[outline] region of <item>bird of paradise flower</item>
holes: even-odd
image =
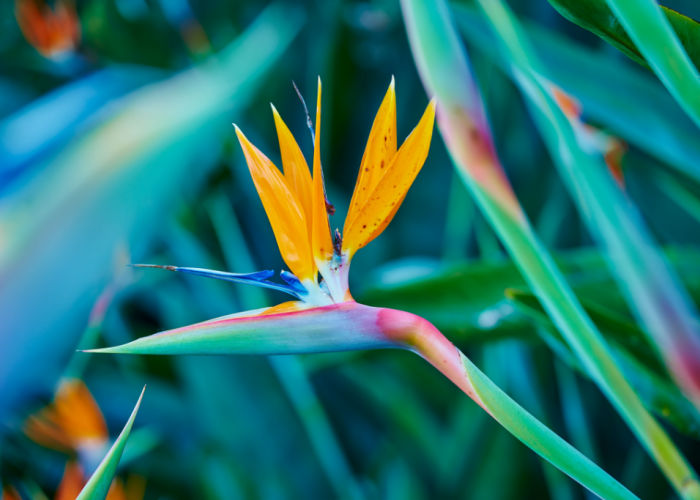
[[[318,85],[312,173],[290,131],[274,107],[273,112],[282,158],[282,172],[236,128],[236,132],[256,188],[271,225],[280,253],[291,272],[280,272],[281,282],[271,281],[273,270],[242,274],[187,267],[143,265],[235,282],[248,283],[285,292],[296,299],[270,307],[242,312],[147,336],[122,345],[92,350],[87,352],[135,354],[291,354],[381,348],[403,348],[419,354],[454,383],[510,432],[532,449],[578,481],[605,498],[636,498],[627,489],[527,412],[503,392],[427,320],[405,311],[367,306],[354,301],[348,287],[349,265],[355,253],[379,235],[390,223],[427,158],[435,117],[435,101],[430,101],[417,126],[397,149],[395,88],[393,79],[376,115],[361,162],[359,173],[342,233],[331,235],[321,162],[321,81]]]

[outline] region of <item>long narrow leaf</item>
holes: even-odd
[[[102,500],[106,497],[113,479],[135,419],[139,409],[145,390],[145,385],[126,424],[116,440],[81,491],[76,500]]]
[[[633,308],[665,360],[667,367],[689,398],[700,408],[700,367],[697,362],[700,357],[700,334],[695,323],[698,315],[680,281],[657,247],[631,200],[619,189],[608,172],[600,153],[584,150],[578,141],[575,130],[544,87],[536,80],[537,62],[529,54],[529,47],[523,37],[511,36],[506,41],[511,58],[517,66],[515,77],[535,109],[536,120],[571,192],[578,204],[590,231],[607,251],[610,261],[610,267]],[[499,31],[508,34],[504,22]]]
[[[661,84],[646,71],[630,63],[626,64],[613,54],[605,51],[594,50],[555,31],[523,20],[522,25],[540,61],[543,76],[580,101],[585,118],[602,125],[616,135],[700,182],[700,166],[697,160],[700,155],[700,143],[696,127]],[[478,10],[464,5],[454,5],[454,15],[462,35],[506,71],[510,73],[510,61],[498,47],[496,36]]]
[[[700,352],[700,341],[696,338],[692,322],[689,301],[675,281],[661,255],[655,251],[628,199],[615,186],[604,165],[594,163],[578,144],[575,133],[568,121],[553,99],[537,79],[535,59],[529,56],[529,47],[510,11],[500,1],[479,2],[501,38],[513,62],[516,80],[538,111],[536,120],[557,160],[572,192],[589,218],[590,227],[606,246],[624,290],[633,297],[638,312],[654,330],[652,334],[662,353],[666,356],[670,347],[681,346],[693,353]],[[679,452],[669,454],[668,450],[676,450],[668,436],[642,408],[638,397],[624,379],[617,379],[610,388],[615,395],[614,399],[637,435],[660,466],[680,495],[690,498],[700,494],[700,485],[694,471]],[[694,374],[692,364],[683,361],[700,359],[700,355],[689,358],[679,358],[681,352],[674,349],[672,369],[690,395],[700,394],[700,378]],[[680,331],[667,330],[663,327],[672,325]],[[659,289],[650,289],[652,283]],[[608,209],[615,213],[602,213]],[[626,284],[625,279],[635,281]],[[610,200],[611,205],[603,207]]]
[[[700,75],[685,51],[671,25],[659,6],[654,0],[606,0],[612,10],[652,69],[696,124],[700,127]]]
[[[557,325],[566,340],[601,389],[611,401],[680,492],[692,491],[694,475],[663,429],[644,407],[639,397],[625,379],[605,340],[588,317],[546,250],[536,237],[514,196],[491,145],[490,135],[479,96],[468,69],[466,58],[452,23],[447,5],[441,1],[429,3],[405,0],[402,4],[414,56],[429,93],[435,93],[438,101],[438,124],[456,167],[530,284]],[[481,5],[485,9],[503,9],[499,2],[491,1]],[[448,85],[442,79],[450,80]]]

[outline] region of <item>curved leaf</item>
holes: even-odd
[[[642,69],[619,59],[609,52],[593,50],[556,32],[534,24],[522,22],[542,63],[543,75],[581,102],[585,119],[603,125],[611,132],[696,180],[700,182],[700,170],[697,160],[700,155],[700,143],[697,139],[697,132],[692,122],[663,87]],[[497,49],[496,39],[483,17],[475,9],[462,5],[455,5],[455,17],[461,32],[467,40],[484,52],[505,71],[509,72],[509,62],[502,52]]]
[[[548,0],[551,5],[565,18],[602,38],[619,49],[632,59],[641,64],[648,66],[646,61],[604,0]],[[666,7],[660,6],[677,35],[696,68],[700,68],[700,23],[691,18]]]
[[[230,126],[231,111],[246,106],[257,83],[288,46],[300,27],[304,16],[297,8],[274,4],[265,9],[237,39],[208,62],[139,89],[112,103],[100,114],[101,122],[88,124],[60,150],[35,169],[43,175],[32,176],[0,201],[0,233],[10,235],[0,247],[0,351],[4,354],[0,369],[0,416],[22,405],[27,399],[49,388],[76,344],[94,300],[110,280],[114,251],[124,244],[137,259],[162,225],[160,218],[184,187],[193,189],[214,163],[218,149],[211,144],[219,140],[215,130]],[[62,290],[49,301],[41,301],[47,289]],[[42,302],[42,315],[35,314],[36,303]],[[42,370],[26,369],[40,363]]]
[[[626,375],[643,400],[646,406],[665,419],[681,432],[695,438],[700,438],[700,414],[670,381],[657,360],[648,364],[648,349],[638,349],[644,335],[633,323],[624,320],[594,302],[582,300],[585,309],[601,331],[611,341],[618,359],[623,367]],[[512,289],[508,291],[508,296],[520,311],[526,314],[543,327],[544,333],[551,336],[550,341],[556,342],[558,347],[555,351],[569,364],[578,369],[580,373],[586,373],[572,355],[562,356],[562,349],[569,352],[553,324],[544,311],[536,297],[530,292]]]

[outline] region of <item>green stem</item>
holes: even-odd
[[[515,262],[570,346],[592,378],[606,395],[668,478],[681,497],[700,499],[700,484],[694,472],[665,431],[646,409],[632,387],[628,383],[614,359],[605,340],[587,315],[554,263],[549,253],[541,244],[528,224],[518,223],[491,198],[470,180],[464,180],[472,186],[472,191],[494,226]]]
[[[606,499],[632,499],[637,497],[606,472],[529,413],[500,389],[430,323],[414,315],[412,322],[403,312],[402,320],[395,321],[396,332],[403,332],[403,339],[395,333],[395,338],[425,359],[468,395],[507,430],[535,452],[595,494]]]
[[[438,102],[438,125],[455,167],[545,309],[587,371],[625,420],[681,496],[688,498],[700,498],[700,486],[694,472],[661,427],[645,408],[616,363],[605,340],[587,315],[546,249],[538,239],[517,200],[498,160],[491,139],[491,135],[478,91],[471,77],[465,54],[455,30],[447,6],[443,1],[425,2],[418,0],[401,0],[414,57],[428,92],[436,95]],[[482,8],[489,10],[503,8],[499,2],[482,2]]]

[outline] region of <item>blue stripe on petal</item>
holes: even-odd
[[[298,298],[307,292],[298,280],[294,277],[299,286],[293,285],[283,278],[287,284],[274,283],[266,280],[274,276],[274,271],[270,270],[266,270],[249,273],[232,273],[221,271],[198,268],[173,266],[169,265],[139,264],[133,264],[132,267],[143,268],[154,268],[161,269],[217,279],[232,282],[245,283],[267,288],[274,289],[291,295]]]

